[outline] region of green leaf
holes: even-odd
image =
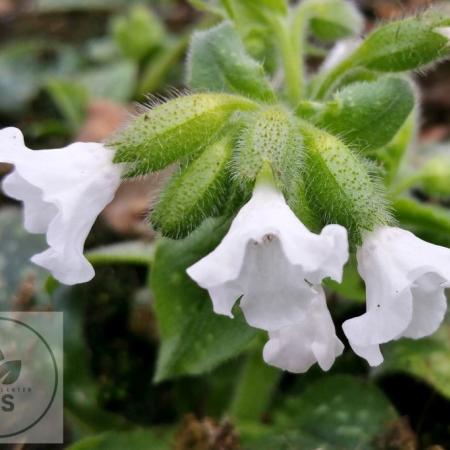
[[[395,136],[387,145],[368,155],[368,157],[378,162],[383,167],[385,184],[389,186],[396,180],[396,176],[403,160],[405,154],[416,136],[416,132],[418,124],[418,110],[415,108]]]
[[[1,50],[0,57],[0,110],[4,113],[13,114],[21,111],[26,105],[31,100],[36,96],[42,81],[42,69],[35,54],[37,47],[32,44],[23,43],[9,46]]]
[[[404,197],[393,200],[393,206],[396,217],[402,225],[408,228],[423,239],[436,244],[450,247],[450,210],[435,205],[420,203],[419,201]]]
[[[376,368],[374,374],[380,376],[390,373],[395,373],[400,372],[409,374],[422,380],[429,384],[444,396],[450,399],[450,320],[447,318],[438,331],[432,336],[418,340],[404,339],[392,342],[383,346],[383,352],[384,360],[383,364]]]
[[[136,65],[130,61],[124,60],[119,61],[104,65],[97,68],[90,69],[83,72],[78,76],[77,81],[87,89],[93,98],[101,98],[123,103],[129,101],[132,97],[135,89],[136,81]]]
[[[121,16],[114,19],[112,27],[114,38],[124,55],[134,60],[139,61],[143,58],[153,49],[161,44],[165,37],[165,31],[163,25],[157,16],[148,8],[143,5],[138,4],[132,8],[126,16]]]
[[[274,424],[279,431],[293,429],[315,438],[316,442],[316,448],[323,445],[328,445],[334,450],[346,450],[354,448],[369,448],[372,441],[390,422],[396,419],[397,415],[393,407],[376,386],[349,376],[340,375],[336,376],[327,376],[309,386],[300,396],[288,398],[280,410],[275,413]]]
[[[129,241],[96,248],[88,251],[85,255],[90,262],[95,265],[114,264],[135,264],[148,266],[153,262],[154,258],[155,248],[153,243],[147,243],[140,241]]]
[[[409,82],[403,79],[391,77],[385,77],[376,81],[352,84],[336,94],[333,101],[327,103],[323,111],[313,119],[316,124],[341,137],[348,144],[360,150],[369,151],[379,148],[391,141],[409,116],[414,106],[414,94]]]
[[[100,385],[93,375],[90,364],[91,355],[85,338],[85,325],[83,321],[83,315],[85,308],[84,301],[92,300],[85,294],[80,297],[79,287],[70,287],[57,284],[52,288],[52,304],[57,305],[57,309],[64,312],[64,407],[66,416],[74,427],[79,431],[100,432],[113,427],[118,430],[129,427],[129,423],[124,419],[102,408],[99,401]]]
[[[308,13],[310,17],[310,27],[313,34],[318,38],[324,41],[335,41],[343,38],[361,33],[364,25],[364,19],[362,15],[353,4],[354,3],[344,0],[307,0]]]
[[[192,39],[189,54],[187,70],[187,84],[194,89],[236,93],[242,94],[256,99],[269,101],[274,99],[274,94],[270,84],[266,78],[263,67],[248,55],[238,34],[230,23],[225,22],[209,30],[195,33]]]
[[[111,140],[110,145],[117,150],[115,156],[115,163],[129,163],[129,170],[125,176],[135,176],[158,170],[178,160],[183,160],[195,153],[199,152],[208,145],[234,112],[240,110],[253,110],[259,106],[243,97],[226,94],[208,94],[204,93],[178,97],[167,102],[156,106],[137,117],[128,127]]]
[[[161,334],[161,346],[155,378],[157,382],[183,375],[193,375],[205,373],[226,360],[241,353],[257,332],[246,324],[240,314],[233,319],[214,314],[208,294],[194,283],[186,273],[186,269],[211,251],[218,245],[230,225],[218,219],[209,219],[199,228],[181,242],[165,239],[159,243],[151,276],[151,286],[155,299],[155,308]]]
[[[88,93],[85,87],[73,81],[55,78],[52,78],[48,80],[46,88],[50,96],[62,115],[65,119],[73,133],[77,132],[80,127],[83,123],[85,118],[88,100]]]
[[[70,450],[121,450],[125,449],[136,450],[170,450],[172,447],[172,433],[162,430],[139,429],[134,431],[122,432],[117,432],[113,431],[98,435],[86,438],[67,448]]]

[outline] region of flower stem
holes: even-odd
[[[304,74],[303,59],[301,45],[292,38],[292,35],[285,19],[277,18],[279,19],[273,21],[273,28],[279,44],[281,53],[285,79],[287,96],[290,103],[295,106],[299,102],[302,97],[304,89]]]
[[[278,384],[282,374],[282,371],[268,365],[262,360],[262,346],[258,346],[248,357],[237,385],[236,391],[231,403],[229,410],[229,416],[237,423],[242,423],[259,421],[271,402],[272,396]]]
[[[335,84],[344,74],[348,70],[353,66],[353,62],[350,58],[344,60],[336,66],[329,72],[324,75],[322,79],[318,79],[318,84],[313,95],[313,100],[322,100],[326,98],[328,94]]]

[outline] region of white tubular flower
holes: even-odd
[[[348,320],[343,324],[344,331],[355,353],[366,359],[372,367],[378,365],[384,360],[380,350],[380,344],[403,337],[418,339],[436,332],[444,317],[447,305],[444,289],[450,286],[450,249],[428,243],[418,238],[408,231],[393,227],[384,226],[379,228],[365,237],[363,245],[357,250],[358,270],[366,284],[367,312],[359,317]]]
[[[97,216],[112,199],[120,182],[121,168],[112,163],[113,152],[99,143],[76,143],[60,149],[33,151],[25,146],[22,133],[17,128],[7,128],[0,131],[0,162],[14,164],[14,170],[3,180],[3,190],[7,195],[23,202],[24,208],[24,226],[30,233],[45,233],[49,249],[32,257],[32,262],[49,270],[56,279],[68,285],[89,281],[94,275],[93,268],[83,255],[84,242]]]
[[[342,354],[344,347],[341,341],[337,338],[334,325],[326,303],[324,290],[319,286],[317,297],[312,301],[300,322],[295,325],[286,326],[276,331],[269,332],[269,340],[264,347],[263,354],[264,359],[267,363],[294,373],[305,373],[316,361],[324,371],[329,370],[338,356]]]
[[[272,332],[280,332],[273,339],[286,340],[287,333],[281,328],[307,323],[313,303],[319,302],[322,294],[320,283],[326,276],[341,281],[343,266],[348,258],[348,247],[346,230],[338,225],[330,225],[324,228],[320,235],[312,233],[301,223],[285,202],[284,196],[270,184],[258,183],[251,200],[241,209],[232,224],[228,233],[216,249],[187,270],[189,276],[205,289],[209,291],[215,313],[232,316],[232,307],[240,297],[240,306],[248,323],[252,326]],[[268,353],[274,361],[281,359],[276,356],[276,350]],[[280,348],[286,344],[280,343]]]

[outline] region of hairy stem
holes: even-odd
[[[285,19],[273,20],[273,26],[281,53],[283,67],[285,79],[286,89],[288,100],[294,106],[299,102],[302,97],[304,89],[304,73],[302,53],[300,44],[296,42],[293,38]]]

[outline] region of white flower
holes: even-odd
[[[24,226],[30,233],[46,233],[48,249],[32,257],[33,262],[49,270],[55,278],[66,284],[74,284],[89,281],[94,275],[93,268],[83,255],[84,242],[97,216],[112,199],[120,181],[120,167],[112,164],[113,152],[96,143],[76,143],[60,149],[33,151],[25,146],[23,136],[19,129],[7,128],[0,131],[0,162],[14,164],[14,170],[3,180],[3,190],[8,195],[23,202],[24,206]]]
[[[414,234],[398,228],[385,226],[379,228],[365,237],[363,245],[357,250],[358,270],[366,284],[367,312],[359,317],[348,320],[343,325],[344,331],[354,351],[369,362],[373,366],[379,365],[383,360],[379,345],[401,337],[407,337],[417,339],[431,334],[437,330],[445,315],[447,304],[444,289],[450,285],[450,249],[428,243],[418,238]]]
[[[320,235],[312,233],[301,223],[285,202],[283,195],[270,184],[259,183],[255,189],[252,198],[240,211],[234,220],[228,233],[216,249],[187,270],[189,276],[201,286],[209,291],[215,312],[232,317],[232,307],[240,297],[240,306],[248,323],[252,326],[272,332],[271,337],[280,343],[271,344],[269,348],[274,346],[285,347],[287,332],[282,328],[297,325],[299,330],[307,323],[310,311],[314,308],[314,303],[321,301],[322,291],[319,285],[326,276],[341,281],[343,266],[348,258],[348,247],[346,230],[338,225],[330,225],[324,228]],[[277,350],[268,353],[272,362],[285,359],[281,356],[276,356]],[[298,360],[296,367],[308,364],[304,361]],[[301,347],[298,347],[297,357],[301,360]],[[304,331],[295,331],[293,338],[297,335]],[[309,352],[304,358],[310,360]]]
[[[278,330],[269,332],[269,340],[264,347],[263,356],[266,362],[294,373],[305,373],[316,361],[324,371],[329,370],[337,357],[342,354],[344,347],[341,341],[336,337],[334,325],[326,304],[325,294],[320,287],[318,294],[305,311],[304,317],[295,325],[286,326]]]
[[[337,42],[330,51],[321,66],[319,70],[323,72],[331,70],[348,57],[359,47],[361,43],[361,39],[355,38],[347,38],[349,39],[344,39]]]

